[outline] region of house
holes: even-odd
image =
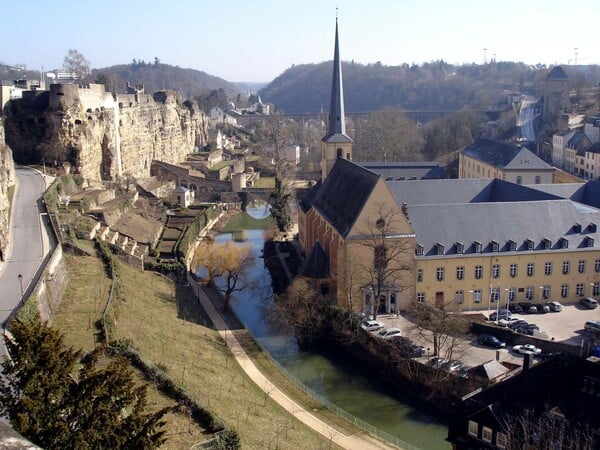
[[[600,143],[600,116],[590,116],[586,118],[584,125],[584,133],[589,137],[591,144]]]
[[[570,138],[575,134],[575,130],[561,130],[553,135],[552,144],[552,164],[557,167],[562,168],[567,166],[566,159],[565,149],[567,148],[567,144]]]
[[[237,125],[237,121],[236,117],[231,114],[227,111],[224,111],[220,106],[214,106],[209,113],[209,123],[211,127],[215,127],[219,124],[226,124],[235,126]]]
[[[459,178],[496,178],[519,184],[545,184],[553,182],[554,168],[542,160],[526,148],[515,145],[511,143],[494,141],[486,139],[479,139],[459,152]]]
[[[337,28],[336,32],[330,112],[327,132],[322,140],[321,179],[301,201],[298,215],[299,241],[308,259],[327,262],[327,270],[314,271],[314,284],[326,288],[340,305],[356,311],[386,313],[409,309],[415,301],[452,311],[495,309],[498,302],[513,301],[539,302],[551,299],[574,305],[581,297],[600,295],[600,182],[592,181],[585,184],[551,184],[553,169],[526,149],[509,144],[482,140],[463,150],[461,170],[466,176],[461,179],[399,179],[383,174],[381,163],[359,164],[352,162],[352,140],[345,132],[343,93]]]
[[[192,201],[192,191],[184,186],[177,186],[173,191],[172,196],[173,202],[185,208],[189,207]]]
[[[600,444],[600,417],[597,413],[600,409],[600,365],[595,357],[586,359],[564,354],[529,367],[526,362],[521,373],[502,382],[494,384],[480,392],[463,400],[456,408],[449,425],[448,440],[455,450],[522,448],[526,449],[573,448],[597,448]]]

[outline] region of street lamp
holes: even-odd
[[[510,294],[510,288],[505,288],[506,296],[506,307],[507,311],[511,310],[509,308],[510,297],[509,292]]]
[[[22,280],[22,274],[18,274],[18,277],[20,286],[21,296],[21,300],[23,299],[24,295],[23,285]]]

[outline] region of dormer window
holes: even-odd
[[[479,253],[482,251],[482,244],[480,243],[481,242],[475,241],[473,245],[474,245],[474,252]]]
[[[422,244],[417,244],[415,251],[416,256],[423,256],[424,252],[424,248]]]
[[[534,241],[530,239],[528,239],[524,242],[526,243],[526,247],[528,251],[533,251],[534,249]]]
[[[456,253],[459,254],[463,254],[464,252],[464,244],[461,242],[456,242],[455,246],[456,248]]]
[[[544,250],[550,250],[552,245],[550,239],[544,238],[542,241],[542,246]]]
[[[499,252],[500,247],[498,242],[495,241],[491,241],[491,248],[492,252]]]
[[[590,223],[588,227],[589,232],[594,233],[597,231],[597,227],[595,223]]]
[[[516,251],[517,249],[517,245],[516,241],[510,240],[508,242],[509,251]]]
[[[562,238],[559,240],[559,244],[560,248],[565,249],[567,249],[569,244],[569,243],[568,239],[564,238]]]
[[[573,232],[577,233],[581,233],[582,229],[582,225],[578,223],[577,223],[573,225]]]
[[[435,247],[436,253],[438,255],[443,255],[444,253],[444,245],[438,242]]]
[[[588,247],[593,247],[594,245],[594,239],[591,237],[587,236],[584,241],[585,246]]]

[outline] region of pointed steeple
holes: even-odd
[[[342,76],[342,71],[341,62],[339,54],[339,45],[337,17],[336,17],[335,40],[333,67],[332,82],[330,104],[328,127],[326,136],[323,139],[324,142],[328,141],[335,136],[338,142],[353,142],[346,134],[344,102]]]

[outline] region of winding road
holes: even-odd
[[[12,206],[10,226],[11,243],[7,252],[7,259],[0,263],[0,318],[3,333],[6,323],[14,309],[19,305],[23,294],[27,294],[33,279],[43,260],[49,251],[49,245],[46,222],[41,220],[45,211],[42,201],[42,196],[46,188],[45,177],[37,171],[26,167],[17,167],[15,171],[16,175],[16,186]],[[6,354],[4,343],[0,347],[0,357]]]

